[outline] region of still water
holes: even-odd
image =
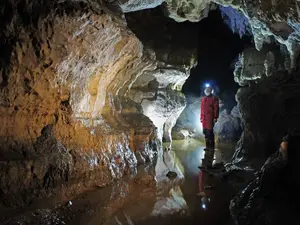
[[[197,140],[191,139],[173,142],[171,151],[164,152],[155,165],[149,165],[139,168],[139,172],[134,176],[128,176],[108,187],[102,188],[85,193],[63,204],[41,204],[36,208],[25,209],[22,213],[1,224],[31,224],[48,225],[52,224],[89,225],[142,225],[147,224],[162,225],[191,224],[214,225],[231,225],[229,211],[229,202],[232,196],[233,192],[226,180],[210,176],[204,172],[201,177],[199,167],[205,155],[203,143]],[[223,146],[219,146],[213,153],[211,158],[214,164],[228,161],[233,153],[233,146],[229,144]],[[177,174],[176,178],[169,179],[166,175],[168,171],[174,172]],[[198,196],[197,193],[204,190],[205,192],[206,200]],[[210,187],[205,191],[202,187]]]

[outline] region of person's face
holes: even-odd
[[[208,87],[206,88],[205,88],[204,92],[206,96],[207,96],[211,94],[212,94],[212,88]]]

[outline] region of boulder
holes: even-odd
[[[220,141],[231,141],[238,140],[241,134],[242,130],[241,124],[241,120],[238,107],[236,105],[232,110],[230,114],[228,113],[227,109],[224,109],[220,112],[218,121],[215,125],[214,129],[215,135],[217,135]]]

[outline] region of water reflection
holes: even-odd
[[[72,204],[55,206],[46,210],[44,214],[32,214],[24,216],[15,217],[11,224],[19,224],[46,225],[47,221],[43,217],[58,218],[61,222],[58,224],[87,225],[134,225],[163,224],[167,225],[172,224],[199,224],[205,221],[204,225],[211,225],[222,224],[229,216],[228,206],[230,197],[224,184],[218,184],[208,173],[204,173],[197,168],[203,163],[202,158],[215,165],[224,159],[220,150],[210,152],[204,151],[204,147],[201,142],[194,140],[185,140],[183,141],[175,141],[172,145],[171,151],[165,151],[157,157],[157,164],[144,167],[140,167],[137,174],[123,178],[117,182],[110,186],[86,193],[72,200]],[[170,179],[166,176],[169,171],[175,172],[177,175],[174,179]],[[200,192],[205,192],[204,196],[196,196]],[[180,220],[181,216],[185,217]]]
[[[156,198],[157,200],[155,204],[153,209],[152,216],[159,216],[172,214],[185,211],[187,210],[187,204],[185,200],[182,192],[180,186],[184,181],[184,168],[180,160],[177,156],[174,151],[166,149],[161,156],[158,157],[157,163],[155,169],[157,181],[157,194]],[[175,179],[171,179],[167,176],[168,172],[176,173],[177,175]]]

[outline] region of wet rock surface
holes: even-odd
[[[178,113],[184,108],[185,99],[179,91],[184,80],[188,77],[191,64],[187,58],[173,66],[171,62],[160,62],[153,50],[144,48],[142,43],[127,26],[125,18],[122,13],[106,2],[90,1],[16,1],[5,0],[0,3],[1,32],[0,109],[1,114],[0,121],[0,186],[1,204],[7,207],[15,207],[31,203],[34,199],[52,196],[58,194],[70,196],[93,187],[102,187],[115,181],[125,174],[135,173],[137,165],[152,161],[155,154],[161,150],[161,142],[164,126],[168,137]],[[152,118],[151,113],[156,110],[161,112]],[[169,74],[177,74],[177,77]]]
[[[295,135],[288,138],[289,148],[288,146],[287,160],[285,160],[286,156],[278,151],[269,157],[258,173],[256,173],[256,178],[233,199],[230,205],[230,209],[236,224],[246,225],[247,224],[251,225],[270,224],[297,224],[297,212],[298,198],[296,196],[300,186],[300,180],[298,175],[299,171],[297,167],[298,145],[297,141],[300,135]],[[280,150],[282,152],[282,146]]]
[[[180,115],[173,130],[172,129],[172,134],[173,138],[178,140],[193,137],[201,137],[202,135],[202,125],[200,122],[200,112],[201,98],[191,97],[190,96],[191,99],[189,104],[188,104]]]
[[[299,98],[299,72],[297,71],[291,75],[284,73],[279,73],[275,76],[263,79],[264,80],[254,86],[240,88],[236,96],[242,117],[243,128],[244,128],[241,138],[237,145],[237,150],[234,155],[233,160],[234,163],[243,165],[248,160],[250,160],[254,167],[259,168],[267,157],[274,152],[274,149],[279,145],[281,137],[290,129],[297,128],[299,127],[299,123],[298,119],[300,112],[300,108],[296,99]]]
[[[241,120],[241,118],[239,110],[237,106],[234,106],[229,114],[228,109],[224,109],[220,112],[218,120],[216,124],[215,123],[214,131],[218,138],[217,142],[233,142],[239,139],[242,131]]]

